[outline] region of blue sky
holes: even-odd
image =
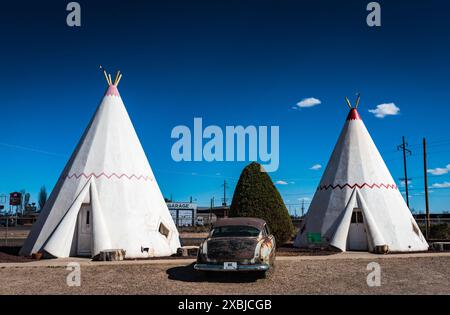
[[[450,164],[450,96],[447,91],[450,84],[450,4],[444,1],[380,1],[382,27],[370,29],[366,24],[366,1],[179,1],[114,1],[80,1],[82,12],[82,28],[66,27],[65,1],[41,1],[28,4],[2,4],[0,19],[2,74],[0,78],[1,93],[0,146],[0,194],[22,189],[30,191],[34,200],[41,185],[51,190],[103,95],[106,84],[97,66],[101,63],[111,71],[119,69],[124,73],[119,89],[164,195],[172,194],[175,200],[187,200],[191,196],[205,206],[213,195],[218,201],[222,196],[221,184],[227,179],[230,187],[229,198],[245,162],[174,162],[171,157],[171,129],[178,125],[192,126],[194,117],[202,117],[204,125],[251,125],[280,126],[280,169],[271,175],[274,181],[283,180],[289,185],[277,185],[292,212],[299,207],[299,198],[311,198],[324,169],[310,170],[315,163],[325,166],[347,115],[344,95],[354,98],[355,92],[361,92],[360,114],[396,180],[403,176],[402,154],[395,149],[405,135],[414,154],[408,158],[409,173],[412,177],[411,206],[419,210],[424,209],[421,139],[425,136],[429,142],[429,169],[444,168]],[[450,188],[432,188],[430,203],[433,212],[450,211]],[[399,114],[380,119],[368,111],[383,103],[394,103],[400,110]],[[315,97],[322,103],[311,108],[292,109],[301,99]],[[430,175],[429,185],[450,183],[450,174],[444,170],[442,175]]]

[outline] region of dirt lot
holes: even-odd
[[[63,267],[10,267],[0,266],[0,294],[203,294],[419,294],[450,294],[450,256],[432,256],[428,257],[355,259],[342,258],[326,259],[322,257],[279,257],[275,271],[268,279],[258,279],[244,274],[224,275],[207,277],[194,271],[192,265],[181,262],[143,264],[85,265],[81,265],[81,287],[67,287],[66,278],[70,272]],[[381,287],[367,287],[366,278],[370,271],[365,270],[370,261],[377,261],[381,266]]]

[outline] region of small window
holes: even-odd
[[[89,225],[90,223],[90,211],[86,211],[86,225]]]
[[[351,223],[357,223],[357,216],[356,212],[353,212],[351,218]]]
[[[362,213],[359,209],[355,209],[353,213],[352,212],[351,223],[363,223],[363,217]]]
[[[412,225],[412,229],[415,234],[420,237],[420,231],[416,224],[412,221],[411,220]]]
[[[159,229],[159,233],[160,233],[166,237],[167,238],[168,238],[170,230],[169,232],[169,229],[162,223],[160,223]]]

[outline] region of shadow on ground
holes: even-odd
[[[186,282],[208,282],[231,283],[245,283],[256,282],[259,278],[258,274],[254,273],[246,272],[207,272],[207,273],[195,270],[194,267],[194,263],[186,266],[179,266],[171,268],[166,271],[170,280],[176,280]]]
[[[29,262],[34,260],[30,259],[32,258],[19,256],[20,246],[0,246],[0,263],[12,263]]]

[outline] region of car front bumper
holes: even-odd
[[[196,270],[205,271],[216,271],[229,272],[250,271],[265,271],[269,270],[270,266],[267,264],[255,264],[241,265],[237,265],[237,269],[224,269],[224,265],[222,264],[210,264],[198,263],[194,265],[194,269]]]

